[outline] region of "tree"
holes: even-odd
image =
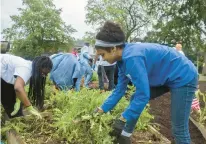
[[[59,45],[66,47],[69,45],[72,45],[73,41],[71,34],[76,31],[71,25],[66,25],[64,21],[60,18],[61,9],[57,9],[54,4],[52,0],[23,0],[23,8],[17,8],[20,14],[16,15],[10,16],[12,21],[13,21],[13,25],[9,28],[3,30],[4,37],[8,40],[12,42],[13,47],[12,51],[16,54],[25,57],[25,56],[33,58],[34,56],[38,56],[42,53],[50,51],[56,51]]]
[[[206,1],[198,0],[185,0],[181,1],[175,0],[147,0],[149,1],[145,1],[145,6],[146,5],[148,9],[148,13],[155,17],[157,20],[154,24],[153,29],[149,36],[147,36],[147,40],[157,41],[161,43],[170,43],[172,39],[177,41],[179,40],[183,41],[183,46],[186,50],[188,53],[194,50],[191,49],[195,48],[197,51],[201,50],[205,51],[206,49],[205,45],[206,43],[206,38],[205,40],[206,34]]]
[[[90,24],[94,26],[101,26],[105,21],[109,20],[114,21],[120,24],[122,27],[126,35],[126,40],[132,41],[132,40],[138,36],[142,35],[143,31],[148,27],[150,20],[142,4],[141,0],[112,0],[114,1],[106,0],[89,0],[86,7],[87,12],[86,15],[86,23]]]
[[[145,38],[145,41],[162,43],[165,44],[170,45],[173,40],[177,41],[181,40],[183,43],[183,49],[186,55],[190,59],[195,63],[200,66],[202,66],[203,60],[203,56],[198,55],[202,52],[206,52],[206,0],[181,0],[183,1],[175,0],[148,0],[143,2],[147,8],[147,11],[155,20],[153,24],[153,29],[149,32]]]
[[[95,43],[95,38],[96,34],[93,32],[85,32],[85,36],[84,34],[83,39],[85,42],[89,42],[91,44],[89,45],[94,45]]]

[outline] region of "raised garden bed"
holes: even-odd
[[[206,95],[205,86],[206,82],[203,83],[202,81],[201,86],[201,90],[199,90],[196,92],[196,96],[198,100],[199,98],[200,106],[200,111],[193,111],[190,116],[190,119],[193,123],[199,130],[202,134],[205,139],[206,139]],[[202,89],[202,93],[201,91]]]
[[[7,143],[10,144],[36,144],[34,143],[43,144],[66,144],[68,143],[64,140],[52,138],[50,134],[48,132],[47,134],[42,132],[37,133],[34,135],[32,135],[33,138],[37,138],[36,139],[35,141],[32,141],[31,137],[27,138],[29,137],[22,136],[14,130],[13,131],[12,129],[7,131]],[[172,143],[155,129],[151,126],[150,125],[147,131],[136,131],[132,136],[132,144],[168,144]]]
[[[50,99],[46,101],[46,110],[50,113],[43,112],[43,120],[38,120],[33,117],[35,116],[28,116],[21,118],[16,118],[12,119],[8,122],[2,126],[2,131],[1,135],[4,140],[6,139],[5,133],[7,133],[7,139],[11,140],[14,141],[20,139],[24,142],[19,142],[19,143],[34,144],[75,144],[101,144],[103,143],[108,144],[112,143],[113,138],[108,135],[111,130],[111,123],[117,115],[121,113],[128,104],[129,103],[126,99],[122,99],[115,109],[111,114],[104,114],[101,116],[90,115],[91,111],[93,111],[96,106],[100,105],[103,101],[109,94],[110,92],[100,93],[100,91],[83,89],[81,92],[77,93],[70,91],[68,93],[62,92],[58,92],[54,95],[50,96]],[[138,128],[143,130],[136,130],[132,137],[132,143],[137,144],[141,143],[146,144],[150,143],[153,144],[165,144],[170,143],[167,139],[156,130],[152,127],[148,125],[152,116],[148,116],[148,110],[143,112]]]
[[[206,128],[203,124],[199,123],[194,119],[191,117],[190,118],[190,119],[197,128],[198,128],[202,135],[205,139],[206,141]]]
[[[171,133],[171,129],[170,112],[170,101],[171,103],[170,97],[170,93],[168,93],[154,100],[151,100],[150,103],[150,113],[153,115],[155,115],[153,122],[159,124],[158,126],[160,130],[160,134],[161,133],[171,141],[173,141],[173,138]],[[201,133],[197,127],[191,122],[189,124],[190,129],[190,133],[192,141],[196,144],[206,144],[206,141]]]

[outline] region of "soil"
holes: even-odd
[[[92,89],[99,89],[99,82],[97,81],[92,81],[91,83],[90,81],[89,87]],[[104,83],[104,90],[108,90],[108,83]]]
[[[199,88],[201,92],[206,92],[206,81],[199,81]]]
[[[160,133],[161,133],[167,138],[171,141],[173,141],[173,138],[171,132],[170,112],[170,93],[167,93],[160,97],[150,101],[150,107],[151,105],[150,113],[153,115],[155,115],[155,120],[154,118],[153,123],[157,123],[159,125],[159,129]],[[206,144],[206,142],[199,130],[194,126],[192,122],[190,122],[189,125],[190,129],[190,133],[191,137],[193,143],[198,144]]]
[[[149,133],[151,132],[145,131],[138,131],[134,133],[131,140],[132,140],[132,144],[149,144],[147,143],[155,144],[159,144],[161,143],[160,139],[155,136],[156,135]]]

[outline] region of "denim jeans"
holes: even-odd
[[[172,133],[175,139],[176,144],[190,144],[191,142],[189,130],[189,119],[192,101],[194,97],[198,82],[198,78],[196,76],[191,82],[184,86],[179,88],[174,88],[170,90],[171,92],[171,115],[172,129]]]
[[[98,73],[99,85],[99,89],[103,90],[104,88],[104,71],[109,81],[108,91],[109,90],[113,90],[114,88],[114,77],[115,65],[109,66],[103,66],[99,65],[98,68]]]
[[[195,94],[196,88],[197,90],[198,78],[196,77],[187,84],[181,87],[177,88],[170,88],[171,96],[171,113],[172,129],[172,133],[175,139],[176,144],[190,144],[191,140],[190,138],[189,127],[189,119],[192,101]],[[168,92],[169,88],[162,86],[164,87],[156,87],[150,88],[150,92],[151,96],[150,99],[152,99],[158,97],[167,92]],[[124,126],[124,131],[128,133],[132,133],[134,129],[137,122],[138,117],[136,120],[131,121],[127,121],[125,127]],[[133,96],[131,99],[132,102],[133,98]]]
[[[91,80],[93,74],[91,66],[88,64],[83,66],[84,68],[84,72],[85,70],[84,75],[84,83],[85,87],[89,87],[89,83]]]

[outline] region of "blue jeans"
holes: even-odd
[[[84,75],[84,83],[85,87],[89,87],[89,83],[91,80],[93,74],[91,66],[88,64],[84,64],[82,69],[84,72],[83,71]]]
[[[176,144],[190,144],[191,140],[190,138],[189,127],[189,119],[192,101],[195,94],[196,88],[197,90],[198,78],[196,77],[187,84],[181,87],[177,88],[170,88],[171,96],[171,113],[172,129],[172,133],[175,139]],[[150,91],[152,98],[154,98],[158,97],[167,92],[168,92],[169,89],[166,87],[157,87],[157,89],[153,88],[150,89]],[[125,126],[123,130],[129,133],[132,133],[134,129],[137,122],[138,117],[136,120],[132,121],[127,121]],[[134,98],[131,98],[131,102],[132,100]]]

